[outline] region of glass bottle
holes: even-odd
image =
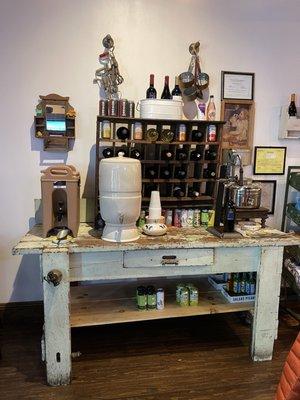
[[[210,95],[210,98],[209,103],[207,107],[207,120],[210,121],[214,121],[216,117],[216,109],[214,101],[214,96],[212,95]]]
[[[149,98],[156,99],[157,95],[156,89],[154,87],[154,74],[150,74],[150,80],[149,87],[146,92],[146,98]]]

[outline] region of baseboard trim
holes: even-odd
[[[0,303],[0,319],[4,322],[18,322],[22,321],[22,323],[26,322],[41,321],[43,318],[43,301],[29,301],[27,302],[18,302]]]

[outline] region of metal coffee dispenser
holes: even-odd
[[[216,203],[216,209],[215,226],[219,226],[222,219],[223,207],[229,199],[232,200],[236,208],[241,210],[244,209],[255,210],[260,208],[261,196],[261,189],[259,186],[252,183],[248,180],[244,180],[243,175],[243,167],[241,159],[239,155],[233,151],[229,151],[227,164],[223,166],[223,174],[221,169],[221,174],[224,177],[219,180]],[[235,167],[239,164],[239,176],[235,175]]]
[[[74,166],[68,165],[57,165],[46,168],[48,169],[42,171],[41,184],[43,215],[43,236],[46,237],[53,234],[56,235],[61,229],[68,229],[73,237],[76,237],[78,233],[80,218],[80,210],[79,206],[80,194],[80,174],[76,170]]]

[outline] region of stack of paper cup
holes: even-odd
[[[152,220],[156,220],[161,218],[162,209],[161,208],[160,194],[159,191],[152,191],[151,194],[149,209],[149,219]]]

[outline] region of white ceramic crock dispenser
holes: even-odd
[[[106,224],[101,239],[112,242],[127,242],[139,239],[139,232],[136,226],[136,222],[139,218],[141,206],[141,164],[139,160],[126,157],[119,155],[119,157],[108,158],[100,160],[99,171],[100,213]]]

